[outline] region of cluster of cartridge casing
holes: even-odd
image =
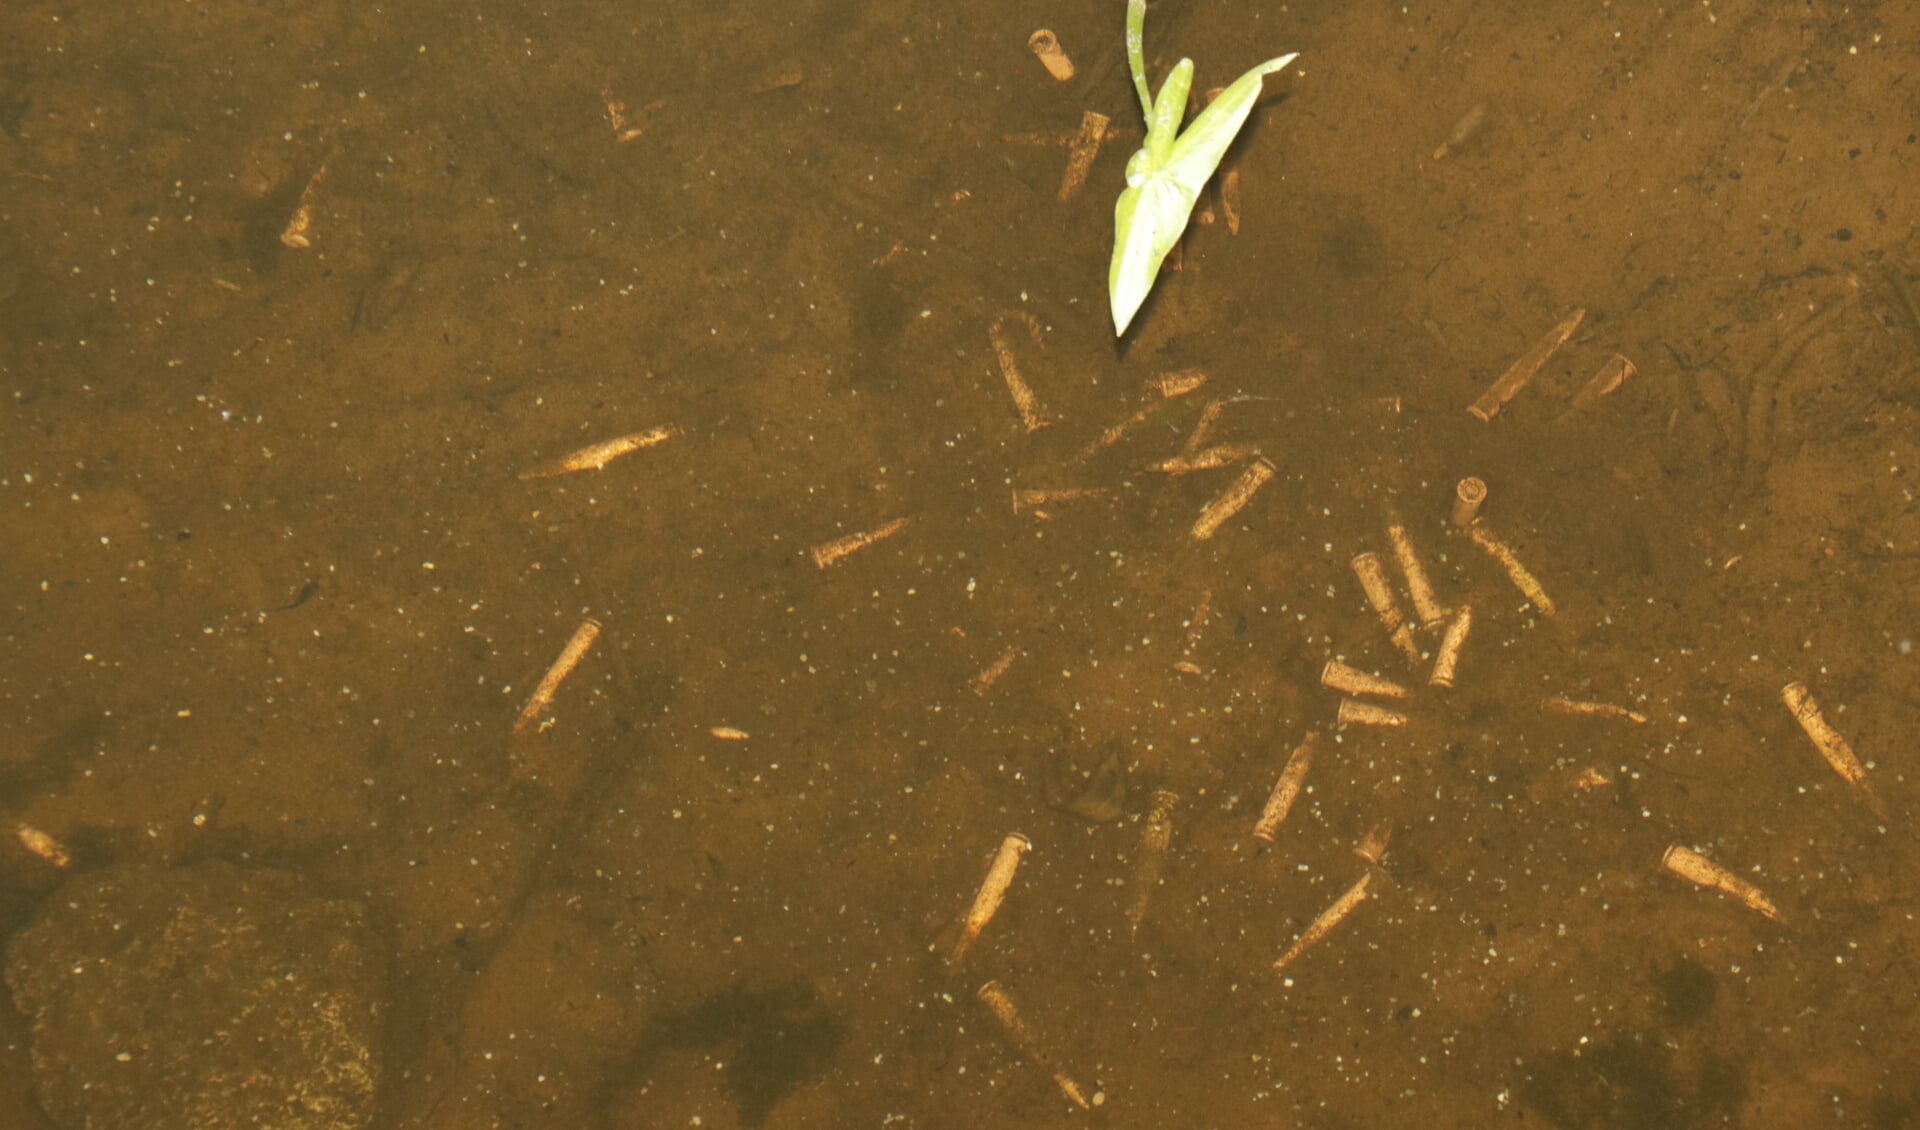
[[[682,434],[675,424],[662,424],[593,443],[520,472],[517,478],[523,481],[539,480],[589,471],[602,471],[616,460],[641,450],[657,446]],[[542,722],[543,728],[552,721],[541,722],[563,683],[588,655],[601,634],[602,624],[588,617],[575,629],[558,656],[545,671],[514,720],[513,728],[517,733]],[[716,736],[728,728],[719,727]]]
[[[1395,519],[1386,529],[1389,551],[1357,553],[1349,562],[1364,597],[1394,650],[1424,673],[1427,687],[1455,688],[1475,619],[1473,604],[1442,600],[1408,526]],[[1179,452],[1143,464],[1152,473],[1178,476],[1239,467],[1238,475],[1203,508],[1188,533],[1196,541],[1215,537],[1277,475],[1277,467],[1251,442],[1215,442],[1210,433],[1227,401],[1214,401],[1201,416]],[[1445,516],[1452,527],[1498,567],[1515,589],[1545,619],[1562,611],[1519,551],[1491,527],[1483,516],[1490,490],[1483,478],[1460,478]],[[1406,727],[1419,683],[1376,673],[1332,657],[1319,671],[1321,685],[1340,696],[1334,720],[1342,726]],[[1392,830],[1382,821],[1353,849],[1367,867],[1306,924],[1271,964],[1276,973],[1288,971],[1311,949],[1331,936],[1375,893]],[[1163,882],[1179,797],[1164,789],[1154,793],[1142,821],[1125,915],[1131,935],[1139,934]],[[1323,732],[1308,730],[1280,765],[1251,829],[1254,840],[1274,846],[1309,787]],[[1780,908],[1757,884],[1690,847],[1675,843],[1665,850],[1659,865],[1670,874],[1733,899],[1772,922],[1785,920]],[[1781,699],[1825,763],[1849,785],[1861,785],[1868,769],[1823,712],[1804,683],[1783,687]],[[1581,327],[1585,311],[1575,310],[1523,355],[1468,410],[1482,421],[1492,421]],[[959,964],[993,918],[1029,845],[1023,837],[1009,836],[994,859],[947,960]],[[1031,1031],[1004,987],[990,980],[977,993],[1017,1047],[1052,1074],[1063,1095],[1080,1108],[1090,1106],[1086,1093],[1066,1074]],[[1559,694],[1532,699],[1553,714],[1647,726],[1650,717],[1633,707]],[[1615,353],[1572,401],[1575,409],[1586,409],[1623,386],[1634,374],[1633,362]],[[1175,669],[1190,676],[1204,673],[1194,656],[1213,610],[1210,590],[1198,598]],[[1021,415],[1032,431],[1045,416],[1031,408],[996,327],[995,347]],[[1054,492],[1014,492],[1015,512],[1094,495],[1097,488],[1065,488]],[[1080,454],[1082,458],[1111,445],[1161,408],[1153,402],[1106,431]],[[1581,790],[1611,786],[1611,777],[1590,767],[1571,780]],[[991,684],[1012,660],[1012,650],[975,680],[977,690]],[[1105,120],[1082,130],[1096,139],[1106,131]],[[1230,225],[1238,223],[1232,207],[1223,199]],[[1179,392],[1199,387],[1203,376]]]
[[[1337,708],[1337,722],[1342,725],[1404,726],[1407,721],[1406,715],[1397,710],[1366,701],[1357,696],[1372,696],[1399,700],[1407,698],[1409,693],[1406,687],[1390,679],[1366,672],[1336,659],[1327,661],[1321,672],[1321,684],[1344,695]]]
[[[999,910],[1012,885],[1022,859],[1033,848],[1028,838],[1020,833],[1010,833],[1002,840],[964,918],[958,937],[947,952],[946,963],[950,968],[959,966]],[[1032,1062],[1049,1072],[1063,1095],[1079,1109],[1090,1109],[1093,1104],[1084,1090],[1061,1068],[1042,1040],[1029,1027],[1009,992],[996,980],[990,980],[979,987],[977,994],[1011,1040]],[[1164,822],[1173,802],[1168,800],[1163,811],[1156,807],[1156,818]],[[1166,849],[1163,836],[1159,850]],[[1130,914],[1137,926],[1138,915]]]
[[[1182,475],[1218,469],[1242,463],[1247,465],[1228,487],[1205,504],[1189,531],[1193,540],[1208,540],[1251,502],[1256,493],[1276,475],[1277,467],[1262,455],[1257,444],[1241,442],[1209,443],[1214,428],[1231,400],[1214,400],[1203,410],[1178,454],[1151,463],[1149,469],[1160,473]],[[1187,370],[1160,377],[1163,400],[1194,390],[1205,381],[1205,374],[1197,370]]]
[[[1411,663],[1418,664],[1425,658],[1414,636],[1414,630],[1444,628],[1432,660],[1428,684],[1450,689],[1457,678],[1460,658],[1472,625],[1472,607],[1465,605],[1450,609],[1442,602],[1404,523],[1393,521],[1386,530],[1414,612],[1410,618],[1402,609],[1382,557],[1370,551],[1357,554],[1350,563],[1363,593],[1395,648]],[[1406,698],[1406,690],[1395,683],[1336,664],[1322,671],[1322,684],[1350,696],[1341,702],[1339,720],[1343,724],[1403,726],[1407,718],[1397,711],[1363,702],[1351,696]],[[1483,486],[1475,497],[1485,497]]]
[[[1534,343],[1468,407],[1468,412],[1483,422],[1492,420],[1502,408],[1532,382],[1546,364],[1578,329],[1585,317],[1585,309],[1576,309]],[[1637,371],[1633,362],[1622,354],[1614,353],[1600,367],[1573,398],[1571,412],[1586,410],[1621,388]],[[1448,147],[1443,145],[1435,157],[1443,156]]]
[[[1458,678],[1461,656],[1473,624],[1473,606],[1464,603],[1451,608],[1441,600],[1405,525],[1395,520],[1386,530],[1412,611],[1404,610],[1381,555],[1363,551],[1350,561],[1354,575],[1390,642],[1409,662],[1419,664],[1424,657],[1416,641],[1415,630],[1441,630],[1427,679],[1429,686],[1451,689]],[[1400,681],[1331,658],[1321,669],[1320,684],[1341,695],[1335,720],[1341,725],[1404,726],[1409,720],[1399,707],[1413,692]],[[1479,522],[1479,511],[1488,494],[1485,482],[1471,477],[1458,484],[1450,519],[1507,571],[1509,578],[1543,614],[1552,615],[1555,606],[1515,553]],[[1273,844],[1282,825],[1304,791],[1320,734],[1311,731],[1289,755],[1253,827],[1254,838]],[[1329,936],[1367,900],[1374,875],[1370,870],[1355,881],[1303,929],[1272,966],[1284,971],[1315,945]],[[1627,709],[1557,697],[1548,701],[1549,708],[1568,713],[1621,717],[1644,722],[1644,716]],[[1383,822],[1372,829],[1354,852],[1376,868],[1382,862],[1392,830]],[[1675,855],[1683,867],[1690,864],[1683,855]]]
[[[1828,721],[1805,683],[1791,682],[1781,692],[1782,700],[1824,761],[1848,784],[1864,789],[1866,769],[1846,740]],[[1677,844],[1669,847],[1663,855],[1662,864],[1668,871],[1699,886],[1722,892],[1772,921],[1784,921],[1784,916],[1775,904],[1758,886],[1692,848]]]
[[[1386,533],[1411,606],[1411,615],[1403,608],[1383,557],[1370,551],[1352,557],[1351,568],[1368,603],[1395,649],[1414,665],[1425,660],[1414,632],[1440,630],[1427,680],[1429,687],[1452,688],[1458,677],[1462,653],[1474,623],[1471,604],[1450,607],[1441,600],[1405,524],[1395,520]],[[1409,717],[1398,707],[1413,694],[1403,682],[1331,658],[1321,669],[1320,684],[1341,694],[1335,719],[1339,725],[1405,726]],[[1533,604],[1548,616],[1555,610],[1551,601],[1515,553],[1482,525],[1478,515],[1488,493],[1484,480],[1468,477],[1458,484],[1450,517],[1453,525],[1467,531],[1471,540],[1492,556]],[[1305,789],[1319,734],[1311,731],[1286,760],[1253,828],[1254,838],[1270,844]],[[1368,898],[1373,871],[1359,877],[1303,930],[1274,963],[1275,971],[1284,970],[1346,920]],[[1372,829],[1354,852],[1375,867],[1382,862],[1392,830],[1383,822]],[[1613,713],[1607,706],[1557,699],[1556,706],[1574,713]],[[1486,412],[1488,418],[1524,381],[1503,388]],[[1620,710],[1622,716],[1641,718],[1635,712]],[[1562,328],[1569,335],[1577,319]]]
[[[1279,830],[1302,792],[1321,733],[1310,730],[1289,756],[1252,830],[1253,837],[1267,844],[1274,844]],[[1309,924],[1273,964],[1274,971],[1283,970],[1315,944],[1325,938],[1364,901],[1372,875],[1369,871]],[[1354,851],[1371,865],[1380,865],[1391,833],[1386,824],[1379,824]],[[1328,671],[1341,680],[1353,675],[1355,684],[1372,687],[1375,693],[1405,693],[1403,688],[1342,666],[1337,669],[1331,664]]]
[[[1351,570],[1391,646],[1411,665],[1425,665],[1428,687],[1455,688],[1475,618],[1472,605],[1442,601],[1407,525],[1395,520],[1385,529],[1399,588],[1382,553],[1362,552],[1351,558]],[[1153,473],[1177,476],[1221,471],[1225,486],[1201,508],[1187,532],[1192,541],[1210,540],[1246,509],[1279,471],[1255,443],[1213,441],[1212,431],[1229,400],[1210,403],[1178,453],[1144,464]],[[1407,683],[1330,658],[1320,670],[1320,684],[1340,695],[1334,720],[1341,726],[1407,727],[1415,689]],[[1153,791],[1143,818],[1124,913],[1130,936],[1139,935],[1163,887],[1181,798],[1170,790]],[[959,969],[981,945],[1013,890],[1032,842],[1016,831],[1001,840],[943,958],[947,967]],[[1458,481],[1447,516],[1545,618],[1559,611],[1540,580],[1481,515],[1490,494],[1486,481],[1472,476]],[[1378,822],[1354,850],[1369,867],[1311,920],[1271,964],[1275,972],[1286,971],[1351,917],[1371,897],[1391,836],[1390,826]],[[1024,433],[1040,432],[1054,420],[1023,370],[1012,325],[1017,318],[1037,347],[1040,327],[1033,316],[1020,312],[995,319],[986,338]],[[1254,840],[1274,845],[1307,789],[1323,733],[1311,729],[1289,752],[1251,829]],[[999,981],[989,979],[976,994],[1015,1046],[1050,1074],[1068,1102],[1087,1110],[1095,1101],[1065,1072]],[[1578,331],[1586,311],[1575,310],[1537,342],[1467,408],[1478,420],[1493,421]],[[1661,857],[1661,866],[1675,876],[1734,899],[1770,920],[1781,921],[1781,910],[1753,883],[1691,848],[1674,843]],[[1861,785],[1868,771],[1802,683],[1783,687],[1781,699],[1825,763],[1849,785]],[[520,473],[528,480],[606,469],[615,461],[680,435],[670,424],[605,439]],[[587,658],[602,630],[599,621],[582,621],[529,697],[513,723],[517,731],[543,720],[569,675]],[[1081,192],[1103,142],[1114,134],[1106,116],[1087,111],[1071,144],[1057,198],[1069,202]],[[902,516],[810,546],[806,554],[821,571],[904,531],[912,519]],[[1160,398],[1104,432],[1080,453],[1083,458],[1114,444],[1171,400],[1202,388],[1206,374],[1188,370],[1159,377]],[[1015,514],[1044,514],[1045,508],[1102,496],[1102,486],[1013,487]],[[1573,401],[1576,410],[1589,407],[1633,377],[1633,362],[1615,353]],[[1630,708],[1555,695],[1543,707],[1561,714],[1647,723],[1647,716]],[[1031,51],[1054,79],[1068,82],[1076,72],[1054,33],[1041,29],[1030,40]],[[312,197],[325,179],[325,166],[314,174],[282,238],[289,246],[308,247]],[[1198,676],[1197,647],[1212,610],[1209,592],[1193,612],[1176,670]],[[983,696],[1009,672],[1023,652],[1009,645],[968,683]],[[24,846],[56,867],[70,865],[64,847],[47,835],[21,825],[17,833]],[[1229,229],[1239,230],[1238,171],[1228,167],[1219,182],[1219,202]],[[606,107],[618,142],[638,139],[624,106],[606,93]],[[717,741],[747,741],[745,730],[717,725],[707,731]],[[1448,142],[1457,146],[1478,123],[1478,107]]]
[[[1380,619],[1392,642],[1411,662],[1420,662],[1420,652],[1412,637],[1412,629],[1399,605],[1382,559],[1375,553],[1368,551],[1356,555],[1350,563],[1366,598]]]
[[[1197,368],[1189,368],[1156,375],[1148,381],[1149,401],[1125,419],[1102,430],[1100,434],[1079,452],[1079,459],[1084,460],[1116,444],[1130,432],[1163,410],[1172,401],[1196,391],[1205,385],[1208,378],[1204,371]],[[1194,447],[1191,437],[1183,451]]]
[[[1276,465],[1262,455],[1258,445],[1246,442],[1209,442],[1215,425],[1229,405],[1247,399],[1243,397],[1210,402],[1190,430],[1179,452],[1150,462],[1146,469],[1157,473],[1180,476],[1244,465],[1239,475],[1203,506],[1188,531],[1195,541],[1209,540],[1251,503],[1257,493],[1278,474]],[[1139,425],[1158,413],[1168,401],[1190,394],[1206,384],[1207,374],[1197,369],[1186,369],[1159,375],[1149,385],[1159,396],[1117,424],[1106,428],[1078,454],[1082,461],[1113,445]],[[1015,388],[1016,407],[1023,403],[1023,394]],[[1022,503],[1016,495],[1016,509]]]

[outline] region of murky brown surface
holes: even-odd
[[[1120,50],[1124,5],[798,3],[500,8],[20,3],[0,17],[0,814],[57,837],[81,868],[218,859],[283,867],[372,907],[394,963],[380,1126],[1184,1126],[1899,1126],[1918,1116],[1913,743],[1920,710],[1920,441],[1919,241],[1920,13],[1907,4],[1268,4],[1163,0],[1146,25],[1151,75],[1191,54],[1201,90],[1292,49],[1236,153],[1242,230],[1198,225],[1121,348],[1104,298],[1112,200],[1140,126]],[[1404,519],[1445,601],[1475,608],[1457,689],[1440,693],[1389,643],[1347,564]],[[1243,468],[1156,474],[1218,399],[1217,440],[1257,444],[1279,473],[1210,541],[1187,531]],[[1331,728],[1338,697],[1316,683],[1331,656],[1417,686],[1404,729]],[[1446,517],[1462,475],[1491,484],[1485,514],[1559,605],[1546,619]],[[1003,907],[957,970],[942,961],[997,844],[1017,830],[1033,840]],[[1588,317],[1532,384],[1489,424],[1464,410],[1511,361],[1576,307]],[[1862,787],[1828,769],[1779,699],[1804,680],[1869,767]],[[17,932],[65,878],[9,840],[0,851],[0,930]],[[1669,844],[1694,846],[1770,896],[1781,923],[1661,869]],[[1306,793],[1269,848],[1249,833],[1290,749],[1323,729]],[[587,444],[667,423],[680,433],[590,473],[522,481],[519,474]],[[1179,794],[1161,883],[1131,930],[1145,810],[1156,787]],[[604,631],[537,725],[514,732],[515,713],[585,618]],[[1071,204],[1054,196],[1083,109],[1122,127]],[[6,1013],[0,1114],[34,1124],[25,1018]],[[1270,967],[1314,917],[1369,872],[1371,898],[1282,974]],[[1101,763],[1125,769],[1121,819],[1094,823],[1061,807]],[[1024,430],[989,345],[998,321],[1051,425]],[[1155,401],[1153,377],[1193,366],[1210,380],[1089,455],[1094,439]],[[1021,1007],[1038,1054],[1019,1050],[974,995],[995,978]],[[1616,352],[1638,367],[1621,392],[1576,412],[1572,396]],[[901,518],[895,535],[820,569],[808,549]],[[1081,66],[1059,85],[1025,48],[1046,24]],[[1632,706],[1647,723],[1544,712],[1550,695]],[[1102,1100],[1090,1117],[1069,1107],[1040,1057]],[[1013,511],[1013,490],[1100,489],[1103,494]],[[1382,822],[1393,838],[1378,869],[1351,849]],[[308,248],[279,238],[306,195]]]

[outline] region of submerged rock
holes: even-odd
[[[34,1078],[42,1107],[58,1126],[75,1130],[274,1127],[280,1130],[357,1130],[371,1123],[378,1084],[384,957],[360,903],[324,897],[293,873],[215,863],[189,868],[125,867],[76,877],[50,899],[37,919],[17,936],[7,954],[6,979],[21,1010],[32,1018]]]
[[[1049,765],[1046,783],[1046,792],[1050,804],[1092,823],[1100,823],[1118,819],[1123,812],[1127,795],[1127,776],[1122,750],[1117,743],[1108,743],[1089,754],[1071,749],[1059,753]]]

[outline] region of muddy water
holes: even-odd
[[[1139,129],[1114,4],[929,8],[819,3],[402,11],[17,4],[0,21],[0,536],[0,813],[66,845],[69,869],[19,849],[0,868],[0,928],[20,930],[75,868],[216,861],[286,868],[374,913],[392,960],[380,1125],[1070,1125],[1059,1072],[1114,1126],[1299,1124],[1886,1125],[1912,1118],[1914,843],[1909,735],[1920,716],[1920,524],[1912,500],[1920,369],[1914,179],[1919,18],[1903,5],[1281,5],[1163,0],[1147,23],[1151,74],[1190,54],[1202,89],[1293,49],[1233,153],[1239,232],[1216,196],[1125,341],[1112,341],[1104,289],[1113,196]],[[1395,647],[1348,566],[1404,522],[1443,603],[1475,610],[1454,690],[1425,686],[1437,628]],[[1247,464],[1168,475],[1216,402],[1204,442],[1256,448],[1276,472],[1210,539],[1189,530]],[[1412,687],[1400,728],[1341,727],[1319,671],[1334,656]],[[1548,618],[1448,518],[1457,481],[1488,483],[1483,518],[1551,596]],[[1011,831],[1032,841],[998,913],[956,969],[944,960],[995,849]],[[1867,767],[1858,786],[1828,768],[1779,698],[1802,680]],[[1574,309],[1582,324],[1491,422],[1465,408]],[[1780,921],[1661,869],[1669,845],[1691,846],[1763,891]],[[1250,833],[1290,750],[1322,730],[1303,794],[1269,846]],[[669,424],[674,437],[578,474],[521,479],[571,450]],[[513,725],[540,676],[585,619],[603,631],[532,725]],[[1115,124],[1078,197],[1055,199],[1084,110]],[[5,1110],[35,1119],[25,1018],[8,1018]],[[1363,875],[1369,897],[1282,972],[1272,963]],[[997,323],[1048,426],[1029,431],[994,354]],[[1176,793],[1165,857],[1142,870],[1154,790]],[[1045,23],[1079,66],[1058,84],[1025,47]],[[1620,390],[1576,410],[1574,397],[1618,353],[1635,367]],[[820,567],[807,551],[902,519],[894,534]],[[1021,1009],[1024,1047],[975,996],[993,979]],[[1646,721],[1544,710],[1553,696],[1632,709]],[[1197,367],[1207,383],[1165,400],[1155,378]],[[1392,836],[1377,864],[1352,849],[1379,828]]]

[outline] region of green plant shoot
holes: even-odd
[[[1182,133],[1180,129],[1193,77],[1193,61],[1182,57],[1165,79],[1157,99],[1150,97],[1144,66],[1144,0],[1129,0],[1125,40],[1129,65],[1148,128],[1142,148],[1131,157],[1126,168],[1126,188],[1120,193],[1115,210],[1115,241],[1109,276],[1110,302],[1116,336],[1123,334],[1151,289],[1163,260],[1183,233],[1199,195],[1247,119],[1266,75],[1279,71],[1297,57],[1295,53],[1272,59],[1249,70],[1217,96]]]

